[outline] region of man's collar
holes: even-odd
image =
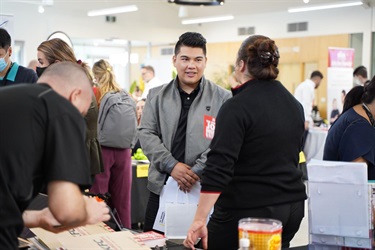
[[[177,87],[180,94],[183,93],[187,94],[188,95],[189,95],[199,92],[200,88],[200,84],[201,80],[194,90],[190,93],[189,94],[186,92],[180,87],[179,82],[177,82]]]

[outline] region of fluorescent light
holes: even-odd
[[[358,6],[364,4],[360,1],[355,1],[357,2],[350,2],[333,4],[323,5],[319,5],[306,7],[296,8],[289,8],[288,11],[290,13],[302,12],[309,11],[319,10],[337,8],[354,6]]]
[[[113,8],[103,9],[88,11],[87,15],[89,16],[93,16],[108,15],[121,13],[137,11],[138,9],[136,5],[129,5],[127,6],[122,6]]]
[[[230,20],[234,19],[234,16],[230,15],[226,16],[222,16],[212,17],[201,18],[187,19],[182,20],[182,22],[181,23],[185,25],[188,24],[192,24],[203,23],[210,22],[223,21]]]

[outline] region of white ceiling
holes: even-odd
[[[34,7],[45,2],[47,6],[46,11],[64,11],[69,15],[86,15],[89,10],[105,8],[109,8],[126,5],[137,5],[139,10],[134,13],[129,13],[117,14],[118,18],[126,18],[126,16],[137,16],[146,22],[150,21],[157,22],[169,19],[177,20],[180,5],[168,3],[167,0],[0,0],[0,14],[1,12],[1,5],[5,10],[7,5],[21,5],[25,8],[35,9]],[[287,12],[288,8],[312,5],[328,4],[338,2],[352,2],[355,0],[311,0],[307,5],[301,0],[225,0],[225,4],[222,6],[185,6],[187,10],[188,14],[187,18],[207,16],[228,15],[247,15],[267,13],[278,12]],[[178,21],[177,24],[180,25]]]
[[[341,0],[311,0],[307,5],[302,0],[226,0],[223,6],[187,6],[189,16],[193,17],[197,16],[230,14],[235,15],[245,15],[272,12],[279,12],[286,11],[290,7],[295,7],[319,4],[325,4],[335,2],[344,2]],[[58,8],[85,13],[89,10],[134,4],[138,6],[139,9],[138,14],[145,18],[161,18],[166,15],[174,15],[178,14],[178,9],[181,5],[172,4],[167,2],[167,0],[85,0],[54,0],[54,5]]]
[[[139,11],[128,13],[116,14],[116,26],[125,28],[131,25],[134,27],[144,27],[148,29],[152,29],[152,27],[163,27],[164,30],[183,30],[189,29],[189,25],[181,25],[182,18],[178,15],[181,5],[172,4],[165,0],[0,0],[0,13],[7,13],[7,10],[21,9],[39,16],[37,9],[38,5],[45,3],[45,16],[54,17],[62,16],[66,17],[67,21],[83,19],[93,23],[99,20],[104,20],[104,16],[92,17],[88,17],[86,13],[90,10],[128,5],[137,5]],[[272,20],[273,16],[271,14],[276,12],[281,13],[287,13],[288,8],[312,5],[317,5],[341,2],[352,2],[355,0],[311,0],[307,5],[301,0],[225,0],[224,6],[184,6],[188,14],[185,18],[190,18],[214,16],[229,15],[233,15],[235,19],[240,16],[248,16],[267,13],[270,13],[269,19]],[[104,31],[98,30],[98,34]],[[148,41],[147,37],[145,37],[144,41]],[[24,16],[22,14],[17,16]],[[38,24],[33,23],[34,26]]]

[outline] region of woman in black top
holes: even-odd
[[[301,179],[302,173],[297,167],[302,144],[302,137],[304,130],[304,121],[303,108],[281,83],[277,81],[279,54],[274,41],[265,36],[251,36],[243,42],[238,52],[235,69],[235,75],[240,85],[232,89],[233,95],[221,108],[217,117],[215,135],[212,141],[205,168],[203,173],[201,195],[194,221],[189,230],[184,245],[193,249],[193,244],[198,238],[202,238],[203,248],[213,249],[238,250],[238,222],[241,218],[250,217],[259,217],[276,219],[281,221],[283,225],[282,240],[282,248],[289,247],[289,243],[297,231],[304,216],[304,201],[306,197],[305,187]],[[215,209],[206,228],[206,218],[214,204]]]

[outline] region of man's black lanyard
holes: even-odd
[[[7,84],[7,77],[13,65],[13,62],[12,62],[8,70],[7,71],[7,72],[1,81],[0,86],[6,86]]]

